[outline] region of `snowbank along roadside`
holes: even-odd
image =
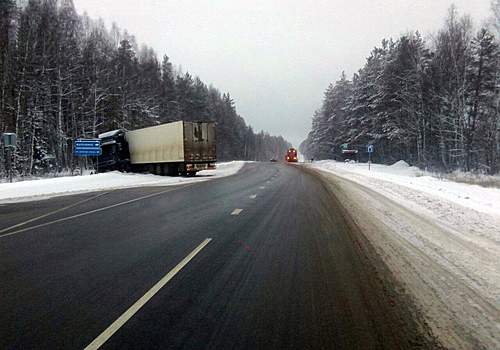
[[[225,163],[218,163],[216,170],[206,170],[198,172],[197,176],[193,177],[176,177],[160,176],[149,174],[121,173],[116,171],[94,175],[71,176],[11,183],[0,183],[0,203],[7,203],[28,201],[45,199],[57,196],[104,190],[148,186],[164,186],[208,180],[231,175],[237,173],[245,163],[240,161]]]
[[[327,173],[331,173],[361,185],[357,186],[345,184],[346,191],[361,204],[358,213],[363,210],[382,226],[387,226],[386,230],[373,230],[367,235],[384,260],[415,298],[428,319],[433,330],[449,348],[473,349],[500,348],[500,190],[436,179],[403,162],[399,162],[392,166],[372,165],[370,172],[365,164],[348,164],[331,161],[323,161],[306,165]]]

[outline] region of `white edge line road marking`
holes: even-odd
[[[265,189],[265,186],[261,186],[261,187],[258,188],[260,189]]]
[[[84,350],[94,350],[98,349],[117,331],[143,306],[163,287],[196,255],[213,239],[211,238],[207,238],[194,250],[187,256],[173,269],[165,276],[123,314],[92,342]]]
[[[253,195],[249,196],[249,198],[254,199],[258,196],[256,195]]]
[[[242,209],[236,209],[230,214],[233,215],[238,215],[244,210]]]
[[[142,197],[123,202],[119,203],[106,207],[79,214],[65,218],[46,223],[31,227],[12,232],[6,234],[0,235],[0,238],[6,237],[12,235],[34,229],[60,222],[87,215],[112,208],[137,201],[162,194],[173,191],[190,186],[191,186],[197,183],[195,182],[186,185],[156,193]]]
[[[57,210],[37,217],[29,220],[1,230],[0,229],[0,233],[2,233],[6,231],[8,231],[17,227],[22,226],[29,223],[40,219],[51,215],[65,210],[86,202],[97,198],[112,192],[114,191],[107,191],[109,192],[102,193],[98,195],[91,198],[86,199],[63,208]]]

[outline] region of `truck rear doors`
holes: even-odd
[[[185,160],[188,161],[200,162],[207,161],[216,161],[215,144],[216,143],[215,136],[215,130],[214,123],[198,122],[184,122],[184,138]]]

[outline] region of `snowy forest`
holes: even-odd
[[[500,52],[498,39],[500,31],[500,1],[492,1],[493,15],[488,28],[475,29],[470,16],[460,16],[455,6],[451,6],[443,27],[426,42],[418,32],[405,34],[396,39],[383,40],[380,47],[375,47],[368,57],[364,66],[349,80],[343,72],[337,84],[330,84],[325,92],[322,107],[314,113],[311,133],[298,149],[308,158],[341,160],[343,144],[347,143],[349,149],[358,150],[358,161],[368,161],[367,145],[374,145],[373,161],[389,165],[401,159],[419,167],[440,172],[450,172],[456,170],[494,174],[500,172]]]
[[[17,177],[46,174],[74,170],[83,157],[74,156],[74,140],[96,138],[99,133],[120,128],[131,130],[180,120],[189,121],[214,121],[216,125],[218,160],[268,160],[278,154],[284,154],[290,144],[280,136],[272,136],[265,132],[255,133],[238,114],[229,93],[222,93],[214,87],[208,87],[200,79],[176,69],[165,54],[160,64],[154,49],[143,45],[139,48],[134,37],[114,24],[108,32],[102,20],[94,20],[77,14],[71,0],[30,0],[22,4],[13,0],[0,0],[0,79],[1,89],[0,112],[0,133],[10,132],[17,134],[17,147],[13,155],[13,171]],[[0,177],[6,177],[6,152],[3,142],[0,157]]]

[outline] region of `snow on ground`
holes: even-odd
[[[392,199],[411,210],[440,221],[444,225],[452,226],[460,231],[466,231],[480,237],[484,237],[500,244],[500,188],[488,188],[436,178],[415,167],[410,167],[405,161],[400,161],[391,166],[372,164],[369,171],[367,163],[343,163],[328,160],[310,164],[312,167],[335,174],[368,187]]]
[[[50,197],[79,193],[122,188],[149,186],[165,186],[191,182],[204,181],[220,177],[228,176],[237,173],[245,163],[240,161],[225,163],[218,163],[216,170],[206,170],[198,172],[196,176],[192,177],[174,177],[160,176],[149,174],[121,173],[117,171],[91,175],[61,177],[28,181],[22,181],[11,183],[0,183],[0,203],[6,203],[27,201],[51,198]]]
[[[400,161],[391,166],[372,164],[369,171],[367,163],[344,163],[332,161],[320,161],[309,165],[320,170],[332,173],[365,186],[395,201],[408,209],[434,220],[440,225],[451,229],[463,239],[471,240],[487,249],[492,249],[492,244],[500,246],[500,188],[488,188],[445,180],[441,180],[423,172],[415,167],[410,167],[405,161]],[[500,275],[500,255],[491,257],[498,263],[496,272]],[[500,299],[500,277],[499,275],[498,295]]]
[[[500,189],[490,188],[486,188],[475,185],[462,184],[447,180],[441,180],[415,167],[410,167],[405,161],[400,161],[391,166],[372,164],[369,171],[367,163],[344,163],[332,161],[320,161],[312,164],[313,167],[332,172],[349,178],[355,181],[360,181],[365,178],[382,180],[414,189],[448,200],[460,205],[480,212],[500,215]],[[378,185],[378,181],[369,181],[369,183]]]
[[[345,183],[347,193],[361,203],[360,226],[366,225],[370,215],[390,229],[369,232],[368,238],[394,273],[411,292],[426,315],[433,330],[450,348],[473,349],[500,348],[500,189],[482,187],[438,179],[402,161],[390,166],[372,164],[370,171],[366,163],[343,163],[332,161],[320,161],[306,165],[328,173],[332,173],[357,184]]]

